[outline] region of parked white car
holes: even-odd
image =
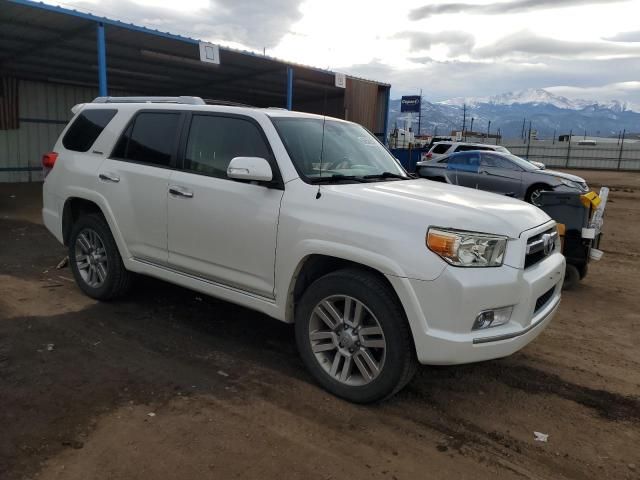
[[[45,170],[43,220],[48,229],[68,248],[71,268],[80,289],[91,297],[106,301],[123,294],[131,284],[132,272],[152,276],[253,309],[295,326],[297,343],[303,362],[321,385],[332,393],[355,402],[372,402],[394,394],[410,380],[417,364],[462,364],[507,356],[527,345],[545,328],[558,308],[565,266],[554,222],[539,209],[518,200],[408,176],[391,154],[367,130],[356,124],[331,118],[282,110],[209,105],[191,96],[165,99],[101,99],[73,108],[76,114],[43,162]]]
[[[494,151],[504,153],[510,153],[508,149],[502,146],[479,143],[448,141],[441,141],[433,144],[427,153],[424,154],[424,158],[421,158],[421,161],[429,161],[436,160],[445,156],[453,153],[474,150]]]
[[[470,151],[490,151],[508,154],[512,153],[505,146],[478,143],[451,141],[440,141],[433,144],[429,150],[421,155],[421,159],[416,166],[417,168],[428,165],[454,153]],[[527,161],[540,169],[545,169],[545,164],[541,162],[530,160]]]

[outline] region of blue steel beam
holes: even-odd
[[[98,84],[99,96],[108,96],[106,55],[106,47],[104,27],[104,23],[100,22],[97,25],[97,45],[98,67]]]
[[[385,98],[386,96],[384,119],[384,136],[383,143],[388,146],[388,123],[389,119],[390,97],[390,87],[386,89],[386,93]]]
[[[287,110],[292,110],[293,96],[293,68],[291,67],[287,67],[287,104],[286,106]]]

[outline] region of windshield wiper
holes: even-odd
[[[410,177],[394,173],[387,171],[378,174],[366,175],[361,178],[366,179],[372,179],[381,178],[381,179],[388,178],[406,179],[405,180],[412,178]]]
[[[349,181],[364,182],[363,177],[359,177],[351,175],[335,174],[329,176],[319,177],[309,179],[310,183],[314,184],[323,183],[328,183],[338,181],[342,181],[344,180]]]

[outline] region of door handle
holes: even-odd
[[[100,173],[99,175],[99,179],[105,181],[114,182],[112,183],[117,183],[121,180],[120,179],[119,177],[113,174],[109,173]]]
[[[169,193],[173,195],[182,197],[187,198],[191,198],[195,195],[190,191],[183,187],[177,186],[170,186],[169,189]]]

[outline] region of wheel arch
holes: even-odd
[[[87,214],[99,214],[104,218],[113,236],[122,259],[126,263],[129,257],[128,250],[125,245],[124,240],[106,203],[102,202],[102,197],[95,198],[92,194],[84,195],[80,192],[74,192],[67,197],[62,209],[62,217],[61,221],[63,242],[65,246],[68,246],[69,237],[74,223],[81,216]]]
[[[548,190],[550,190],[554,187],[548,183],[540,181],[537,181],[529,186],[526,191],[525,194],[525,201],[529,201],[530,197],[534,190],[538,188],[542,188]]]
[[[293,323],[295,318],[295,309],[297,303],[306,289],[317,279],[332,272],[348,268],[360,269],[371,273],[379,278],[388,286],[395,296],[406,317],[406,311],[396,290],[383,272],[377,268],[355,261],[340,257],[324,254],[310,254],[301,259],[296,268],[290,281],[285,310],[285,322],[289,323]]]

